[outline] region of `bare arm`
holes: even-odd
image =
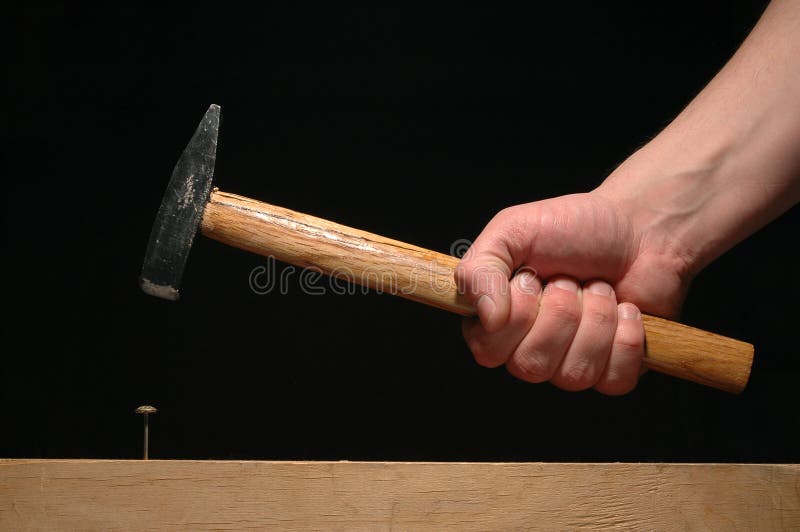
[[[636,385],[643,354],[644,334],[640,311],[668,317],[677,315],[692,277],[711,261],[800,200],[800,0],[773,0],[748,38],[727,65],[666,129],[622,164],[597,190],[511,207],[499,213],[484,229],[456,270],[458,284],[477,309],[479,318],[464,321],[464,336],[478,363],[488,366],[505,365],[513,375],[530,382],[548,381],[569,391],[593,387],[606,394],[624,394]]]
[[[597,191],[622,203],[640,227],[656,229],[650,233],[668,235],[670,244],[686,261],[692,275],[731,247],[782,213],[800,200],[800,3],[796,0],[773,0],[749,36],[726,66],[666,129],[613,173]]]

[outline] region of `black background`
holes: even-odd
[[[3,353],[0,357],[0,457],[139,457],[142,421],[132,411],[140,404],[153,404],[161,410],[152,419],[152,456],[159,458],[679,461],[795,461],[799,459],[796,326],[798,209],[793,210],[714,263],[696,279],[682,321],[756,343],[756,360],[749,388],[738,397],[650,372],[628,397],[608,398],[594,392],[570,393],[515,381],[503,370],[477,367],[461,339],[458,317],[386,295],[306,296],[293,276],[287,294],[255,295],[247,278],[264,260],[201,238],[193,248],[178,304],[142,295],[136,283],[151,224],[173,165],[210,102],[224,108],[216,177],[221,188],[445,252],[456,239],[473,239],[495,212],[505,206],[593,188],[626,156],[658,132],[722,66],[755,23],[766,2],[760,1],[546,5],[527,10],[428,7],[344,9],[307,5],[236,12],[222,5],[179,12],[114,6],[96,9],[19,7],[10,21],[14,29],[5,112]]]

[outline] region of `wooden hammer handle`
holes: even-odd
[[[430,305],[465,316],[473,316],[475,312],[471,304],[458,292],[454,278],[454,269],[459,262],[457,258],[297,212],[240,196],[214,190],[201,222],[202,234],[223,243],[299,266],[312,268],[334,277]],[[734,393],[742,392],[748,382],[754,349],[750,344],[656,317],[643,315],[646,338],[645,366],[657,371]]]

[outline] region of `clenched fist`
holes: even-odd
[[[463,325],[464,336],[478,363],[491,368],[504,364],[515,377],[534,383],[548,381],[565,390],[581,390],[593,387],[605,394],[622,394],[634,389],[640,373],[644,336],[640,310],[669,317],[677,314],[689,283],[684,262],[671,253],[668,235],[651,234],[638,229],[621,205],[597,192],[560,197],[508,208],[496,215],[477,238],[456,269],[458,287],[475,305],[479,318],[466,318]]]

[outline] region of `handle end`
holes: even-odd
[[[646,350],[644,364],[647,368],[736,394],[742,393],[748,383],[754,355],[754,348],[752,344],[719,335],[653,316],[643,315],[646,338]]]

